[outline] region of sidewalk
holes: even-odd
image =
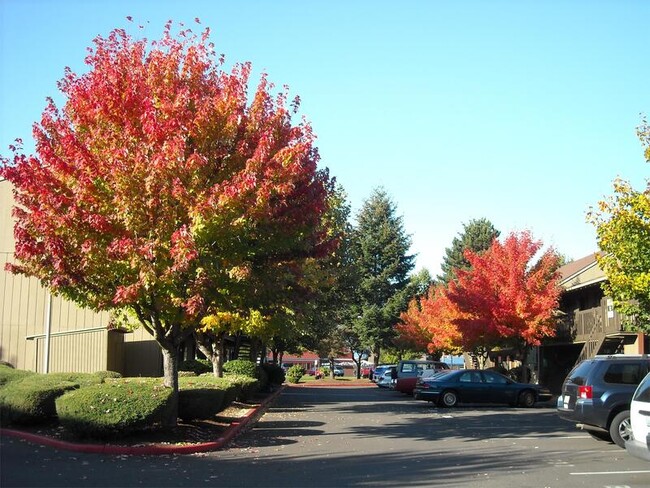
[[[222,448],[230,442],[246,428],[250,426],[259,419],[264,411],[281,393],[286,386],[282,386],[268,396],[257,406],[248,410],[239,420],[231,422],[221,437],[211,442],[184,444],[160,444],[124,446],[109,444],[85,444],[66,441],[13,429],[0,429],[0,435],[21,439],[31,443],[51,447],[61,450],[77,452],[122,455],[153,455],[190,454],[218,450]]]

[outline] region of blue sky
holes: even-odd
[[[641,190],[650,172],[635,132],[643,113],[650,115],[648,44],[649,2],[644,0],[502,1],[481,0],[429,1],[335,0],[144,1],[2,0],[0,4],[0,154],[19,136],[30,149],[31,125],[40,119],[47,95],[57,99],[56,83],[63,75],[65,65],[83,73],[86,50],[97,35],[105,36],[114,28],[125,28],[138,36],[137,24],[145,25],[144,36],[158,38],[167,19],[194,27],[194,17],[210,28],[217,52],[224,53],[228,64],[250,60],[254,66],[253,88],[262,70],[276,86],[289,85],[291,94],[302,97],[301,111],[314,126],[323,164],[346,190],[355,214],[374,188],[383,187],[395,202],[418,255],[417,269],[426,267],[435,277],[446,249],[470,219],[487,218],[503,233],[526,230],[570,258],[580,258],[596,250],[595,230],[585,219],[586,210],[612,191],[612,181],[619,175]]]

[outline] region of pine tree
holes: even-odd
[[[473,252],[478,253],[487,250],[491,245],[494,239],[498,238],[500,233],[487,218],[472,219],[469,223],[463,225],[463,232],[453,239],[451,247],[445,249],[445,254],[441,268],[443,274],[438,276],[438,280],[446,285],[455,278],[457,269],[468,269],[469,263],[463,254],[467,248]]]
[[[359,306],[359,315],[356,326],[359,336],[374,354],[377,364],[382,348],[390,345],[395,335],[394,326],[398,323],[400,313],[406,309],[409,298],[409,275],[413,268],[415,256],[408,254],[411,244],[411,237],[405,233],[402,217],[396,214],[396,206],[383,189],[375,189],[371,195],[364,203],[358,215],[355,235],[361,280],[358,292]]]

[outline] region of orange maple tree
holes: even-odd
[[[409,304],[407,311],[403,312],[400,317],[400,322],[396,327],[398,334],[397,342],[403,345],[407,345],[416,350],[426,350],[430,355],[442,352],[456,352],[461,340],[461,336],[455,320],[461,316],[460,312],[447,296],[446,289],[443,284],[437,284],[430,287],[426,296],[412,299]]]

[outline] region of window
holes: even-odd
[[[604,377],[604,381],[608,383],[628,384],[633,385],[639,384],[647,372],[645,365],[635,364],[616,363],[610,365],[607,370]]]
[[[506,378],[488,371],[484,372],[485,381],[490,384],[507,384],[508,382]]]
[[[411,363],[403,363],[402,365],[401,372],[404,372],[409,373],[415,371],[416,367],[415,368],[415,364]]]
[[[459,381],[465,383],[481,383],[482,381],[480,373],[472,371],[473,372],[466,372],[464,373],[459,377]]]

